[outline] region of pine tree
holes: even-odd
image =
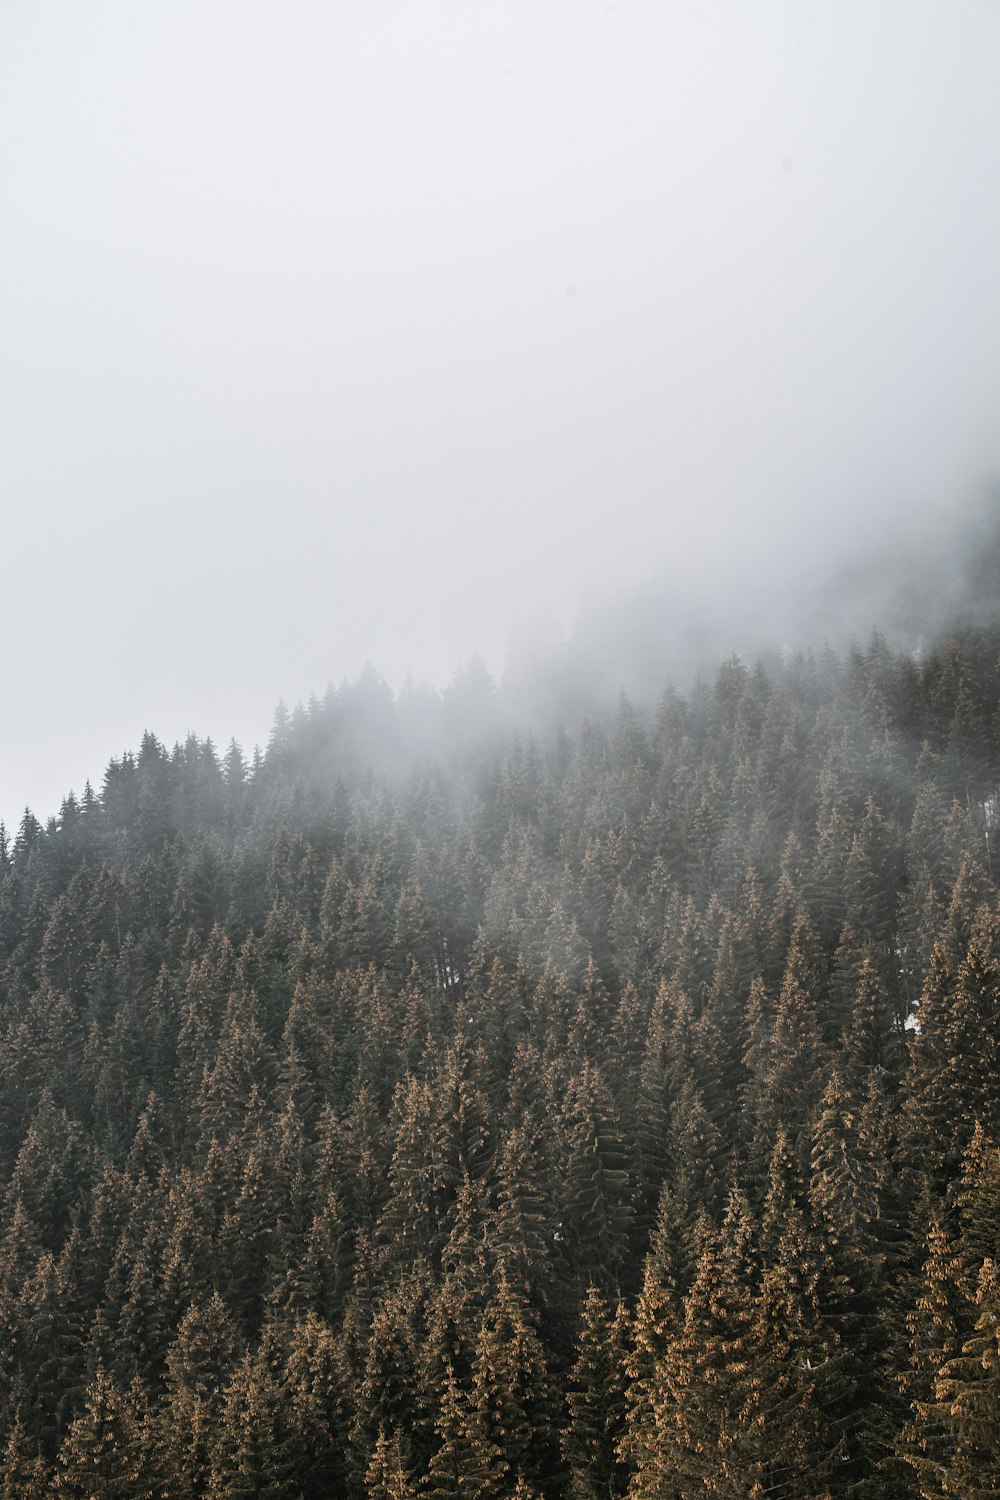
[[[941,1500],[949,1493],[944,1477],[951,1465],[955,1444],[951,1404],[941,1383],[941,1375],[961,1350],[969,1316],[960,1262],[940,1225],[934,1225],[929,1234],[920,1292],[907,1320],[909,1339],[909,1366],[901,1375],[901,1385],[911,1405],[911,1415],[901,1428],[897,1446],[898,1454],[914,1472],[921,1500]]]
[[[725,1492],[739,1466],[738,1427],[747,1373],[746,1346],[752,1320],[752,1297],[749,1278],[752,1231],[745,1205],[735,1195],[731,1200],[724,1229],[706,1244],[697,1263],[694,1281],[684,1303],[684,1323],[676,1339],[669,1345],[660,1372],[660,1387],[655,1406],[662,1455],[652,1477],[636,1464],[636,1495],[657,1494],[662,1482],[657,1469],[669,1476],[682,1499],[707,1492]]]
[[[643,1268],[643,1280],[634,1318],[631,1345],[626,1358],[626,1431],[619,1444],[618,1457],[635,1472],[635,1495],[645,1500],[674,1495],[665,1425],[659,1412],[663,1396],[662,1372],[671,1347],[679,1339],[683,1323],[682,1297],[686,1286],[687,1238],[668,1187],[661,1194],[657,1222]]]
[[[372,1313],[371,1326],[363,1358],[363,1365],[353,1391],[353,1411],[350,1433],[353,1466],[357,1472],[363,1474],[374,1452],[379,1432],[385,1428],[409,1436],[414,1434],[423,1416],[418,1398],[419,1368],[422,1353],[426,1354],[424,1317],[424,1303],[428,1293],[427,1277],[419,1272],[411,1272],[410,1276],[383,1297]]]
[[[180,1496],[204,1495],[222,1416],[223,1388],[238,1353],[238,1340],[234,1324],[217,1292],[201,1304],[193,1304],[183,1317],[166,1360],[165,1398],[156,1412],[156,1436],[160,1470],[170,1491]]]
[[[30,1439],[22,1419],[21,1412],[17,1409],[5,1443],[0,1471],[0,1500],[44,1500],[51,1494],[50,1469],[37,1447]]]
[[[625,1364],[628,1345],[628,1319],[623,1301],[612,1311],[594,1286],[587,1291],[581,1314],[576,1357],[568,1377],[567,1402],[569,1421],[562,1433],[562,1453],[569,1472],[572,1500],[614,1500],[625,1495],[628,1471],[618,1454],[626,1434]]]
[[[581,1295],[589,1279],[611,1291],[621,1285],[626,1274],[629,1240],[633,1214],[626,1141],[617,1108],[599,1070],[586,1062],[578,1076],[566,1079],[559,1123],[563,1156],[558,1173],[561,1189],[560,1244],[568,1265],[571,1282],[580,1286]]]
[[[920,1029],[913,1046],[913,1067],[908,1090],[908,1107],[913,1154],[922,1151],[938,1172],[956,1169],[978,1123],[995,1139],[1000,1133],[1000,1012],[994,1001],[1000,981],[1000,919],[988,906],[981,906],[972,921],[967,947],[961,952],[961,928],[967,919],[954,903],[947,931],[936,948],[918,1013]]]
[[[139,1500],[150,1493],[148,1475],[144,1473],[140,1458],[139,1417],[133,1400],[119,1389],[104,1369],[99,1367],[86,1393],[83,1410],[70,1427],[60,1448],[55,1493],[79,1500]]]
[[[4,1195],[4,1215],[9,1218],[17,1203],[21,1202],[41,1245],[58,1254],[68,1231],[76,1199],[92,1183],[94,1153],[79,1122],[70,1118],[66,1110],[57,1107],[51,1092],[45,1090],[18,1151]]]
[[[554,1187],[548,1161],[551,1144],[542,1122],[523,1117],[509,1131],[500,1150],[497,1169],[496,1204],[488,1232],[498,1258],[504,1265],[512,1285],[524,1292],[531,1292],[544,1304],[549,1303],[555,1271],[552,1242],[558,1213],[553,1200]]]
[[[367,1500],[417,1500],[419,1492],[406,1457],[405,1446],[398,1433],[387,1434],[385,1428],[380,1428],[376,1444],[365,1477]]]
[[[977,1274],[985,1259],[1000,1260],[1000,1149],[977,1121],[963,1161],[961,1173],[955,1188],[955,1198],[960,1214],[957,1249],[970,1274]]]
[[[968,1495],[974,1500],[1000,1495],[1000,1281],[994,1261],[986,1259],[981,1269],[975,1303],[978,1314],[973,1332],[956,1355],[943,1366],[938,1377],[938,1394],[948,1406],[953,1445],[945,1470],[945,1492],[951,1495]]]
[[[824,979],[818,939],[806,918],[801,916],[795,921],[770,1038],[768,1062],[757,1102],[757,1127],[754,1153],[758,1160],[766,1160],[778,1129],[783,1126],[795,1134],[804,1130],[816,1100],[819,1079],[825,1074],[829,1054],[822,1035]]]
[[[271,1368],[264,1346],[255,1354],[248,1351],[236,1365],[225,1388],[211,1445],[209,1480],[205,1492],[206,1500],[301,1500],[301,1457],[287,1423],[287,1410],[280,1386]]]
[[[427,1500],[501,1500],[507,1488],[508,1469],[499,1449],[489,1436],[482,1413],[469,1392],[461,1387],[453,1367],[448,1365],[440,1398],[440,1413],[435,1425],[438,1442],[423,1480]]]
[[[505,1472],[516,1474],[544,1490],[558,1471],[552,1388],[547,1363],[531,1307],[511,1286],[501,1268],[498,1288],[487,1304],[477,1337],[472,1375],[472,1399],[480,1425],[501,1456]]]
[[[328,1324],[311,1311],[284,1331],[280,1350],[283,1362],[280,1379],[285,1419],[298,1459],[297,1479],[307,1500],[318,1500],[347,1488],[348,1374],[343,1350]]]

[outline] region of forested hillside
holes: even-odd
[[[975,1496],[1000,1493],[1000,858],[990,851],[1000,782],[1000,631],[960,629],[918,659],[885,646],[722,666],[712,682],[533,732],[513,726],[484,672],[471,671],[448,693],[393,696],[372,674],[276,721],[269,748],[253,762],[193,738],[169,751],[151,735],[45,828],[29,814],[0,855],[0,1453],[0,1497],[304,1497],[687,1500],[691,1497]]]

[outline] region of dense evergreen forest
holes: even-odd
[[[30,812],[0,850],[0,1497],[183,1497],[680,1500],[696,1497],[979,1497],[1000,1494],[1000,851],[991,849],[1000,780],[1000,630],[987,622],[957,629],[916,655],[884,644],[722,665],[712,681],[530,730],[513,724],[485,672],[471,667],[448,692],[393,695],[373,672],[276,721],[267,751],[252,761],[193,738],[169,751],[151,735],[43,828]]]

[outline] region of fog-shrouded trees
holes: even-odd
[[[481,663],[446,693],[392,693],[373,673],[277,718],[266,754],[196,740],[168,750],[150,734],[44,828],[28,811],[0,853],[0,1496],[430,1499],[646,1500],[982,1496],[1000,1493],[1000,897],[993,840],[1000,770],[1000,634],[978,627],[912,659],[878,638],[847,653],[723,664],[715,680],[638,702],[518,728]]]

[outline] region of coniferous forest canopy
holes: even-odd
[[[445,693],[392,693],[373,671],[276,721],[267,752],[252,759],[193,737],[169,750],[150,733],[44,828],[29,811],[0,849],[0,1497],[359,1497],[687,1500],[691,1497],[973,1497],[1000,1494],[1000,849],[995,848],[1000,761],[1000,634],[994,549],[980,557],[980,602],[934,638],[730,659],[683,691],[662,683],[657,702],[607,701],[519,725],[484,670],[471,665]]]

